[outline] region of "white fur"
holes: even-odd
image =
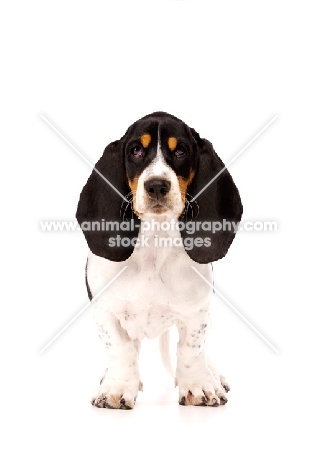
[[[160,222],[176,220],[184,207],[176,174],[165,162],[159,144],[157,154],[153,162],[139,177],[136,196],[136,210],[141,213],[142,224],[139,234],[139,241],[144,236],[144,245],[137,245],[129,259],[123,262],[113,262],[89,252],[87,271],[87,279],[93,297],[126,265],[127,268],[118,279],[93,302],[93,310],[100,337],[106,346],[108,355],[108,367],[105,376],[92,401],[94,405],[101,407],[133,407],[140,385],[138,366],[139,343],[146,337],[151,338],[159,337],[173,325],[177,326],[180,338],[177,355],[176,383],[179,387],[180,399],[181,404],[208,405],[215,405],[226,402],[221,377],[215,368],[211,369],[207,364],[204,347],[209,320],[209,308],[213,290],[190,268],[193,264],[212,284],[212,268],[210,264],[198,264],[192,261],[182,245],[180,232],[174,228],[169,231],[144,231],[143,221],[154,219]],[[168,208],[164,215],[154,215],[148,211],[148,196],[144,189],[145,181],[156,176],[171,181],[171,189],[168,195]],[[158,247],[156,242],[159,237],[178,240],[174,246]],[[162,350],[168,349],[163,341]]]
[[[165,198],[166,209],[166,216],[173,217],[178,217],[184,209],[184,204],[179,187],[178,180],[176,174],[171,167],[168,166],[164,159],[160,144],[160,139],[158,138],[157,152],[156,156],[149,166],[144,170],[140,176],[138,181],[136,194],[134,194],[134,202],[135,210],[141,217],[146,218],[149,214],[150,200],[144,188],[145,182],[156,177],[170,181],[171,185],[170,191]]]

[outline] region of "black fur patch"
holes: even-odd
[[[93,297],[88,283],[87,276],[87,268],[88,262],[86,263],[85,272],[85,279],[86,285],[88,296],[90,301],[92,301]]]
[[[161,150],[166,162],[175,172],[179,176],[188,179],[190,173],[190,169],[194,166],[197,154],[197,146],[195,141],[191,134],[189,127],[180,120],[175,117],[165,113],[158,112],[153,114],[148,115],[134,124],[130,128],[127,133],[127,141],[125,147],[125,160],[126,170],[130,180],[140,175],[156,156],[157,152],[158,136],[160,134]],[[136,145],[140,145],[140,137],[146,133],[151,135],[151,141],[148,148],[144,149],[144,157],[137,161],[131,157],[131,149]],[[176,150],[172,151],[169,149],[168,142],[169,137],[175,137],[177,140],[177,148],[183,148],[186,154],[184,158],[176,158],[175,153]]]

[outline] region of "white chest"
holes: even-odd
[[[90,253],[88,263],[88,283],[93,294],[102,289],[124,266],[128,267],[103,294],[104,310],[111,312],[117,317],[121,325],[127,332],[132,339],[153,338],[159,336],[168,328],[178,321],[182,321],[203,308],[208,308],[211,296],[211,289],[197,274],[190,266],[194,265],[211,283],[212,279],[212,270],[211,265],[200,265],[192,262],[183,248],[163,249],[150,248],[148,249],[135,249],[133,254],[126,262],[114,263]]]

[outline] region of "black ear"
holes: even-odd
[[[127,260],[134,250],[134,242],[139,230],[140,221],[132,210],[131,205],[126,197],[130,191],[126,176],[123,152],[123,138],[108,145],[100,159],[97,163],[81,193],[76,215],[78,221],[82,229],[90,249],[94,254],[108,259],[112,261],[119,262]]]
[[[188,194],[187,199],[192,207],[187,210],[193,214],[193,220],[196,224],[196,231],[192,234],[188,234],[185,229],[181,231],[186,250],[191,259],[198,263],[209,263],[217,260],[225,256],[235,236],[235,232],[232,222],[237,223],[241,220],[243,209],[239,193],[237,188],[234,183],[232,178],[225,166],[214,150],[212,144],[207,140],[201,139],[195,131],[191,129],[192,136],[195,139],[198,151],[197,165],[195,169],[195,175],[188,189]],[[185,216],[179,219],[185,223]],[[192,238],[192,241],[186,240],[186,238]],[[203,188],[210,182],[207,188]],[[221,224],[221,229],[217,230]],[[229,222],[231,225],[231,230],[229,227]],[[202,243],[200,239],[205,239]]]

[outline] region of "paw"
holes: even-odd
[[[137,395],[139,390],[142,390],[142,384],[137,377],[127,376],[123,379],[107,375],[107,370],[102,379],[99,387],[91,399],[91,404],[99,408],[120,409],[133,409],[136,401]]]
[[[214,378],[219,386],[223,388],[225,392],[229,392],[230,391],[230,387],[228,383],[225,378],[212,363],[209,359],[208,363],[208,367],[209,369],[212,373]]]
[[[177,384],[179,388],[179,404],[182,405],[205,406],[212,406],[214,407],[226,404],[228,400],[225,394],[224,388],[219,384],[218,384],[210,370],[206,370],[195,374],[187,373],[179,373],[179,377],[177,379]]]
[[[220,376],[220,382],[222,387],[224,388],[225,392],[229,392],[230,391],[230,387],[225,378],[221,375]]]
[[[136,401],[136,397],[127,397],[123,395],[117,394],[110,394],[100,393],[96,396],[93,396],[91,400],[91,404],[99,408],[118,409],[125,409],[123,410],[133,409]]]

